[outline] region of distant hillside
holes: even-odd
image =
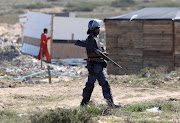
[[[127,13],[136,10],[146,7],[180,7],[180,1],[178,0],[86,0],[88,1],[80,0],[0,0],[0,14],[1,18],[0,19],[0,23],[11,23],[13,24],[18,22],[18,16],[25,13],[29,10],[38,11],[43,12],[40,10],[45,9],[48,11],[53,11],[58,13],[63,11],[65,12],[72,11],[77,13],[78,17],[83,17],[98,18],[102,19]],[[62,9],[57,9],[57,8],[61,8]]]

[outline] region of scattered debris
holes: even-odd
[[[165,74],[169,76],[173,75],[177,75],[177,73],[168,73],[170,74]]]
[[[43,61],[43,69],[41,72],[41,62],[32,56],[23,54],[21,52],[22,42],[21,33],[21,29],[19,24],[12,25],[6,24],[0,24],[0,76],[0,80],[12,80],[12,82],[7,86],[9,87],[13,87],[17,86],[13,84],[14,81],[20,80],[27,83],[37,83],[42,82],[40,83],[44,82],[37,79],[42,79],[47,78],[47,73],[46,75],[47,70],[47,66],[50,66],[51,70],[51,74],[56,78],[61,78],[62,81],[63,76],[78,77],[82,75],[86,75],[88,72],[85,67],[85,61],[82,59],[62,59],[52,60],[52,64],[47,63]],[[1,87],[8,87],[6,86],[2,85]]]
[[[160,107],[154,107],[151,109],[146,109],[146,112],[159,113],[163,112],[161,110],[160,112]]]
[[[5,108],[5,105],[2,103],[0,103],[0,106],[3,108]]]
[[[147,78],[151,77],[151,73],[146,73],[143,77]]]
[[[169,101],[178,101],[178,99],[174,98],[169,98]]]

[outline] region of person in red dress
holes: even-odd
[[[37,59],[39,59],[40,61],[41,57],[41,48],[42,50],[42,56],[43,58],[45,54],[46,58],[46,59],[49,63],[51,61],[47,46],[47,41],[52,38],[48,37],[47,39],[47,35],[48,31],[45,27],[44,31],[45,32],[41,34],[41,38],[40,49],[39,53],[37,57]]]

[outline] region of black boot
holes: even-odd
[[[113,108],[121,108],[121,105],[118,105],[114,104],[114,102],[113,101],[109,99],[109,100],[106,101],[108,105],[108,107]]]
[[[89,101],[86,101],[83,99],[80,105],[82,107],[87,106]]]

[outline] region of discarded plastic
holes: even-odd
[[[160,109],[160,107],[154,107],[151,109],[146,109],[146,112],[155,112],[153,113],[162,112],[158,109]]]
[[[19,76],[16,78],[9,79],[12,80],[20,80],[18,79],[26,80],[27,77],[29,77],[40,74],[46,72],[48,72],[48,70],[43,70],[45,71],[42,71],[28,75],[24,76]],[[68,73],[64,73],[50,70],[52,72],[57,75],[67,76],[74,77],[79,77],[81,76],[72,75]],[[4,80],[6,79],[2,79],[0,80]]]
[[[26,80],[27,77],[29,77],[42,73],[46,72],[48,70],[43,70],[45,71],[42,71],[35,73],[25,76],[21,77],[21,76],[16,77],[18,78],[13,78],[14,80],[19,79]]]
[[[177,73],[168,73],[170,74],[165,74],[169,76],[172,75],[177,75]]]

